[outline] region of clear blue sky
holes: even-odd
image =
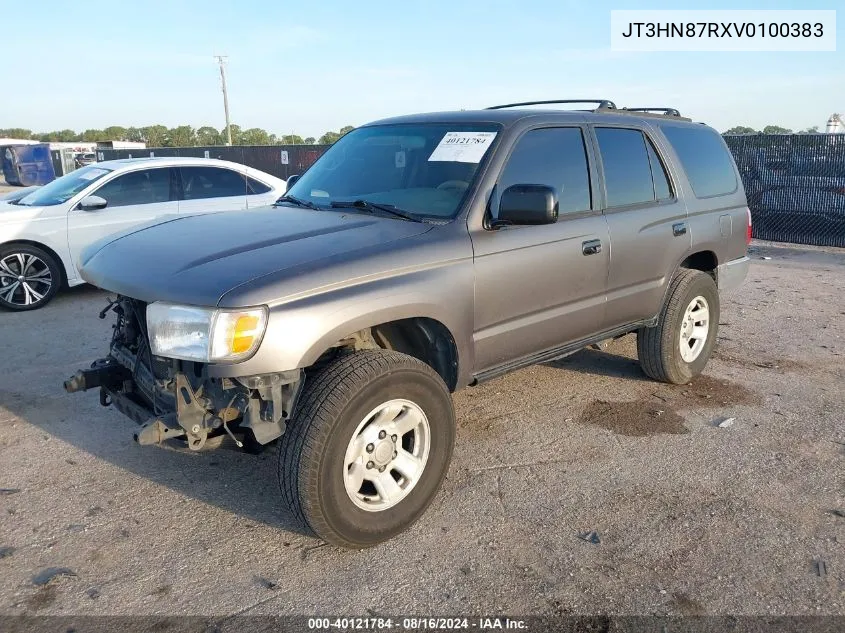
[[[5,70],[0,75],[0,127],[23,127],[39,131],[161,124],[223,127],[224,119],[215,53],[229,55],[228,78],[232,121],[244,127],[260,127],[277,134],[296,132],[306,137],[390,115],[422,111],[483,107],[490,104],[531,99],[582,97],[610,98],[620,105],[671,105],[720,129],[741,123],[759,128],[772,122],[796,129],[825,123],[831,112],[845,112],[845,11],[838,12],[837,53],[614,53],[609,50],[610,9],[705,8],[687,0],[661,2],[538,0],[437,0],[256,2],[251,0],[44,1],[3,0],[0,4],[0,32]],[[707,8],[786,8],[823,9],[844,8],[839,2],[712,2]]]

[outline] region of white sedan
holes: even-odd
[[[106,236],[167,215],[180,215],[239,210],[270,205],[286,192],[286,184],[284,180],[240,164],[214,159],[184,158],[141,158],[101,162],[83,167],[42,186],[16,202],[0,202],[0,306],[13,310],[30,310],[42,307],[52,298],[63,284],[74,286],[84,283],[76,269],[77,256],[86,246]]]

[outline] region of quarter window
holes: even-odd
[[[246,177],[242,174],[228,169],[213,167],[182,167],[181,171],[183,199],[190,200],[239,196],[247,195],[247,186]]]
[[[502,191],[515,184],[538,184],[553,187],[559,196],[559,214],[574,213],[591,209],[590,180],[586,153],[582,131],[578,128],[544,128],[528,131],[518,140],[501,175],[498,189]]]
[[[257,180],[248,177],[247,180],[248,194],[252,195],[268,193],[271,189],[271,187]]]
[[[170,168],[155,168],[134,171],[123,174],[106,183],[92,194],[104,198],[108,203],[109,208],[134,205],[161,203],[170,201]]]
[[[662,130],[677,154],[696,197],[702,198],[733,193],[737,188],[737,180],[733,164],[728,150],[718,133],[707,127],[684,127],[665,125]]]

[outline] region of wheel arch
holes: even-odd
[[[383,349],[395,351],[409,355],[427,364],[440,375],[451,392],[458,388],[460,356],[456,340],[451,330],[440,320],[427,316],[412,316],[374,323],[363,327],[356,325],[346,334],[339,336],[335,333],[333,342],[314,347],[306,357],[310,365],[316,365],[339,349],[352,349],[356,351],[367,349]]]
[[[16,245],[25,245],[41,249],[50,255],[57,262],[61,276],[61,282],[60,287],[66,287],[68,284],[68,277],[66,268],[62,258],[54,249],[42,242],[28,239],[17,238],[0,244],[0,248],[4,249]]]
[[[685,254],[683,258],[679,261],[666,279],[666,281],[661,302],[658,307],[658,311],[652,319],[652,324],[656,324],[659,315],[668,298],[672,284],[672,280],[680,271],[685,269],[703,272],[711,276],[718,286],[718,257],[716,253],[709,249],[702,249],[694,252]]]
[[[717,282],[717,271],[719,262],[717,254],[711,250],[701,250],[688,255],[678,264],[677,269],[684,268],[697,270],[708,273]]]

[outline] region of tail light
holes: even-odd
[[[747,216],[747,224],[746,245],[750,245],[752,238],[752,219],[751,215],[750,208],[746,208]]]

